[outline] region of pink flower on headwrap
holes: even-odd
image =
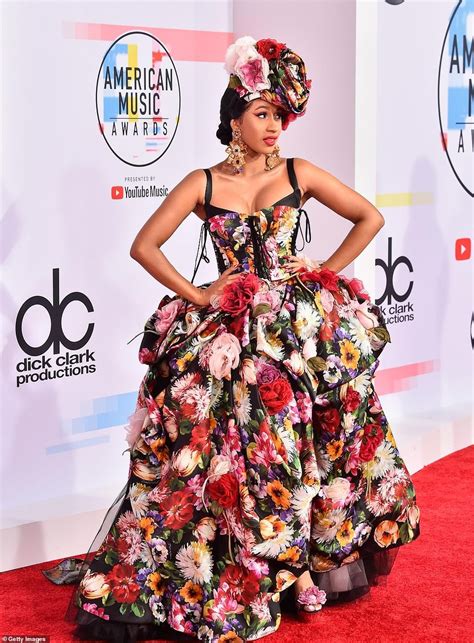
[[[233,44],[229,45],[225,55],[224,69],[230,74],[235,73],[235,68],[238,60],[245,61],[255,56],[256,49],[255,48],[256,40],[250,36],[244,36],[237,39]]]
[[[250,91],[258,91],[270,88],[270,83],[268,79],[269,67],[268,61],[258,54],[257,56],[248,60],[238,60],[235,67],[235,72],[241,80],[243,86],[245,87]]]

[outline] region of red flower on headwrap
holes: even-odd
[[[286,129],[295,118],[304,114],[309,96],[311,81],[307,78],[305,64],[301,57],[295,52],[288,48],[286,44],[270,38],[255,41],[251,36],[243,36],[230,45],[226,53],[225,68],[230,74],[228,87],[233,89],[245,100],[253,100],[258,97],[280,108],[285,114],[282,123],[282,128]],[[254,81],[254,69],[260,68],[258,63],[262,63],[262,72]]]
[[[260,39],[256,44],[256,48],[258,52],[268,60],[275,59],[279,58],[280,54],[286,47],[285,43],[280,43],[274,39]]]

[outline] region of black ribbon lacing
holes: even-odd
[[[294,243],[294,249],[299,252],[304,249],[305,243],[309,243],[311,240],[311,227],[309,217],[307,211],[300,207],[300,216],[298,217],[297,226]],[[300,249],[296,248],[296,243],[299,231],[301,233],[303,241],[303,245]],[[301,214],[305,213],[306,218],[304,234],[301,225]]]
[[[269,268],[271,265],[271,258],[265,245],[260,226],[255,216],[250,216],[248,221],[252,237],[254,252],[254,261],[257,274],[263,278],[271,279]],[[312,237],[311,232],[311,225],[307,211],[302,208],[299,209],[300,215],[298,218],[294,240],[294,247],[293,251],[300,251],[304,248],[305,244],[310,242]],[[208,226],[209,222],[205,221],[201,226],[197,250],[191,283],[193,283],[202,260],[209,264],[210,259],[207,253],[207,244]],[[301,232],[303,245],[300,249],[295,248],[299,232]],[[304,212],[306,219],[304,233],[301,225],[301,216]],[[184,314],[186,314],[189,302],[190,301],[186,300]],[[285,301],[289,288],[283,297]]]
[[[248,220],[251,232],[254,251],[254,262],[257,274],[263,278],[270,279],[271,277],[269,269],[268,269],[271,264],[271,258],[270,258],[262,236],[260,226],[257,222],[255,216],[250,216]]]
[[[193,274],[191,279],[191,283],[193,283],[200,264],[203,259],[208,264],[211,261],[208,255],[206,246],[207,242],[208,226],[208,221],[206,220],[201,226],[197,250],[196,254],[194,267]],[[184,315],[186,315],[189,303],[189,300],[186,300],[184,311]]]
[[[300,252],[305,246],[305,244],[310,242],[312,237],[311,232],[311,226],[309,217],[307,211],[302,208],[299,208],[300,215],[298,218],[297,223],[296,230],[293,243],[292,254],[296,251]],[[289,293],[291,292],[291,287],[287,285],[280,307],[280,311],[281,311]],[[303,246],[299,249],[296,249],[296,243],[298,235],[298,232],[301,232],[303,242]],[[305,229],[304,234],[301,225],[301,215],[303,212],[306,216]],[[301,285],[303,285],[298,276],[297,279]]]
[[[206,243],[207,243],[208,226],[208,222],[206,220],[201,227],[194,267],[193,275],[191,279],[191,284],[193,282],[202,259],[207,263],[209,263],[210,259],[207,253]],[[200,251],[201,246],[201,253]]]

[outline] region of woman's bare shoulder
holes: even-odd
[[[303,158],[298,157],[294,157],[294,165],[295,171],[307,172],[311,172],[313,170],[320,170],[323,169],[314,164],[313,162]]]
[[[185,181],[188,183],[199,182],[197,183],[202,182],[204,176],[205,178],[205,172],[204,168],[197,168],[190,171],[183,177],[182,182]]]
[[[204,193],[206,182],[206,176],[204,168],[197,168],[189,171],[176,185],[175,190],[177,189],[180,192],[184,190],[193,192],[197,197]]]
[[[306,159],[298,157],[294,157],[293,161],[293,165],[299,186],[302,191],[303,197],[306,196],[303,202],[307,201],[312,196],[309,194],[310,188],[315,174],[321,170],[313,163]]]

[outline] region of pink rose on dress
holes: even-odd
[[[371,303],[367,300],[355,307],[355,313],[358,319],[363,326],[367,329],[371,329],[378,326],[379,322],[377,316],[368,310],[368,307]]]
[[[356,278],[352,278],[348,283],[349,285],[353,290],[357,296],[366,299],[370,299],[369,295],[365,289],[365,287],[362,281]]]
[[[309,337],[305,342],[303,346],[303,356],[306,361],[317,355],[317,347],[315,342],[313,338]]]
[[[182,305],[179,300],[173,300],[161,308],[157,308],[156,315],[155,328],[158,333],[166,333],[172,324],[176,317]]]
[[[279,370],[275,367],[267,363],[263,360],[258,357],[256,361],[257,371],[257,384],[260,385],[272,382],[280,378],[281,374]]]
[[[131,449],[140,435],[142,430],[145,424],[145,419],[149,420],[148,415],[148,411],[146,406],[138,409],[128,418],[129,424],[125,427],[126,431],[126,440],[128,443]]]
[[[256,379],[256,369],[255,365],[253,361],[250,357],[245,357],[242,363],[241,372],[241,376],[244,381],[249,384],[256,384],[257,380]]]
[[[350,482],[345,478],[339,477],[335,477],[329,485],[323,485],[323,489],[327,498],[331,499],[335,507],[343,507],[350,493]]]
[[[218,379],[230,379],[232,369],[238,367],[241,348],[239,340],[232,333],[223,333],[212,341],[212,349],[209,361],[209,369],[212,375]]]
[[[256,56],[250,59],[238,60],[235,66],[235,72],[240,79],[244,87],[251,91],[260,91],[264,89],[269,89],[271,85],[268,79],[269,69],[268,61],[264,57],[257,54]]]
[[[333,309],[335,300],[333,296],[330,291],[325,288],[323,288],[320,292],[321,303],[323,308],[325,312],[330,313]]]
[[[261,290],[254,295],[253,304],[253,313],[257,315],[263,323],[269,324],[276,320],[276,312],[279,308],[280,300],[279,293],[275,290],[263,291]]]

